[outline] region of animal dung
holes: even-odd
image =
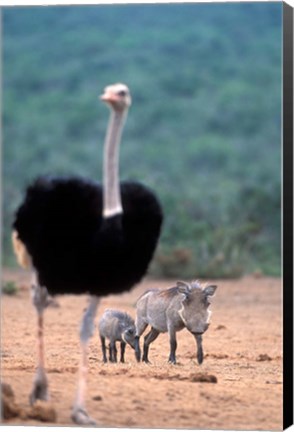
[[[102,399],[102,396],[98,395],[94,396],[91,398],[96,401],[102,401],[103,397]]]
[[[17,417],[24,419],[30,418],[44,422],[55,423],[57,419],[57,415],[55,410],[52,405],[47,402],[42,401],[38,401],[31,407],[27,410],[21,409],[15,402],[15,398],[14,393],[10,385],[6,383],[1,383],[1,395],[2,411],[3,419],[6,420]]]
[[[256,361],[270,361],[273,359],[267,354],[260,354],[256,359]]]
[[[228,328],[224,325],[221,324],[219,325],[214,329],[217,330],[224,330]]]
[[[6,383],[1,383],[1,410],[4,421],[5,420],[16,417],[19,415],[19,409],[17,405],[15,404],[14,399],[14,393],[10,385]]]
[[[167,373],[162,373],[160,374],[156,374],[151,378],[153,378],[161,380],[182,381],[199,382],[205,383],[203,382],[210,383],[217,383],[217,379],[216,376],[204,373],[193,373],[187,376],[179,374],[170,375]]]
[[[2,396],[4,396],[9,399],[14,400],[14,393],[11,386],[8,384],[4,382],[2,383],[1,384],[1,390]]]
[[[19,407],[15,402],[15,396],[11,386],[9,384],[5,383],[1,383],[1,410],[2,416],[4,420],[8,420],[12,418],[19,417],[23,419],[27,418],[26,417],[26,414],[24,410]]]
[[[202,373],[196,373],[190,375],[189,381],[194,382],[200,382],[213,383],[217,383],[217,379],[216,376],[210,374]]]
[[[49,403],[45,401],[37,400],[32,407],[28,410],[27,414],[28,418],[50,423],[55,423],[57,419],[57,414],[55,408]]]

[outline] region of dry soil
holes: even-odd
[[[210,306],[212,311],[211,324],[203,338],[204,360],[200,367],[197,363],[194,337],[185,329],[178,333],[177,365],[168,364],[169,345],[167,334],[163,334],[151,345],[149,356],[151,364],[137,364],[132,348],[126,347],[126,364],[103,364],[97,328],[89,346],[89,364],[87,406],[89,414],[96,419],[99,427],[170,428],[207,429],[276,430],[282,428],[282,332],[281,279],[248,276],[237,280],[224,280],[212,281],[219,286]],[[46,365],[49,379],[51,402],[57,414],[56,423],[45,423],[22,415],[3,422],[10,425],[71,425],[70,412],[76,389],[79,360],[79,345],[78,332],[80,320],[88,302],[87,295],[79,296],[56,296],[57,305],[49,307],[45,314],[45,333]],[[30,276],[26,273],[5,270],[3,279],[16,281],[20,289],[15,296],[1,295],[1,370],[2,380],[11,386],[15,394],[15,402],[23,414],[29,410],[28,397],[34,376],[36,356],[36,317],[30,296]],[[101,303],[95,324],[105,309],[109,307],[126,311],[134,317],[136,299],[146,290],[152,287],[167,288],[176,281],[158,281],[146,279],[131,292],[122,295],[105,297]],[[212,375],[218,382],[209,382]]]

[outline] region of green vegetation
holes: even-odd
[[[3,212],[4,220],[3,241],[4,265],[14,264],[10,242],[10,228],[16,206],[20,203],[24,189],[30,180],[40,173],[78,174],[101,180],[102,148],[108,113],[96,97],[106,84],[118,81],[127,83],[134,95],[121,147],[121,178],[141,180],[156,190],[164,206],[165,222],[157,255],[150,270],[154,275],[175,277],[233,277],[256,270],[272,275],[280,275],[281,178],[280,174],[281,154],[281,3],[250,3],[88,6],[6,8],[3,12]]]
[[[10,295],[11,296],[16,295],[19,289],[15,283],[16,282],[11,281],[7,281],[2,284],[2,291],[1,289],[2,294]]]

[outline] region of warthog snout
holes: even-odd
[[[209,327],[210,324],[208,323],[204,324],[203,324],[201,329],[200,329],[196,331],[191,331],[188,327],[188,329],[193,335],[198,336],[196,335],[201,335],[205,333]]]

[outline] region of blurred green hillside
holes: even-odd
[[[98,98],[105,85],[119,81],[129,85],[133,99],[121,146],[121,178],[141,180],[156,190],[164,206],[165,222],[159,247],[150,272],[157,276],[206,278],[233,277],[257,270],[270,275],[280,275],[281,175],[281,73],[282,3],[267,3],[177,4],[41,7],[3,8],[3,151],[3,264],[15,265],[10,246],[10,229],[14,210],[21,201],[25,187],[36,175],[45,173],[85,175],[94,179],[101,179],[102,147],[109,112]]]

